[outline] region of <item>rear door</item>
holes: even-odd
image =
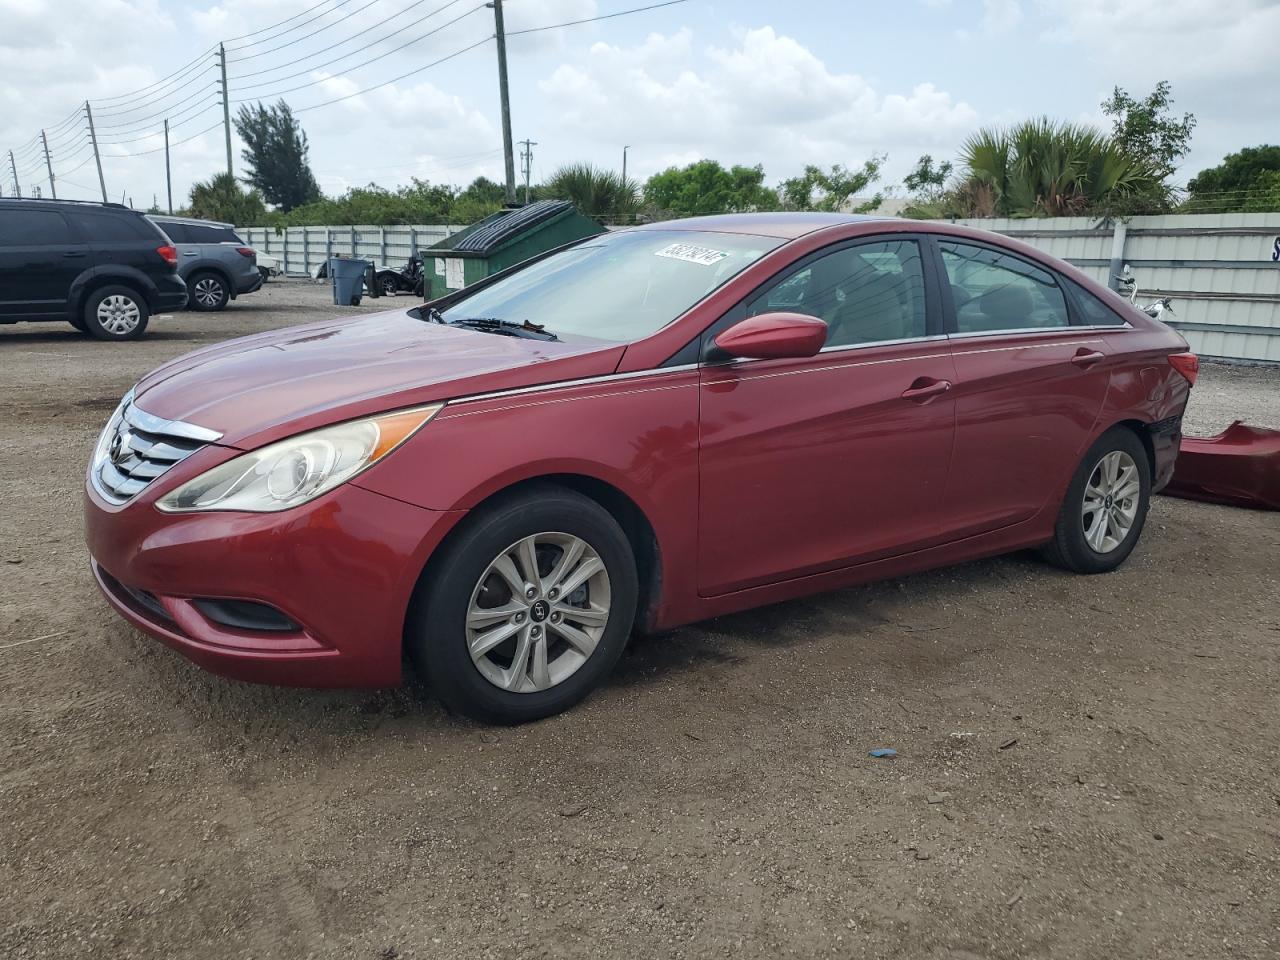
[[[66,315],[69,291],[75,279],[92,266],[86,245],[75,238],[61,213],[57,210],[0,206],[0,316],[10,319],[34,318]]]
[[[1108,389],[1112,360],[1101,331],[1075,322],[1059,277],[1042,266],[994,245],[936,238],[942,270],[944,305],[955,366],[956,442],[947,495],[958,537],[1003,527],[1030,518],[1068,481],[1090,439]]]
[[[787,309],[822,318],[829,326],[827,346],[815,357],[799,359],[734,361],[704,365],[700,387],[699,592],[711,596],[903,553],[940,540],[943,499],[954,431],[954,403],[948,392],[954,372],[918,237],[859,240],[812,255],[729,313],[710,333],[750,315]]]

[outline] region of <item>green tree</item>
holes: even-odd
[[[902,212],[903,216],[920,219],[935,219],[948,215],[946,210],[948,195],[947,184],[953,173],[953,165],[949,160],[935,164],[931,155],[926,154],[920,157],[911,171],[904,178],[904,185],[909,193],[909,202]]]
[[[559,167],[537,192],[540,198],[570,200],[579,211],[588,216],[621,219],[634,214],[638,207],[638,185],[629,178],[625,181],[619,174],[587,163],[574,163]]]
[[[1128,154],[1111,138],[1090,127],[1038,118],[1022,122],[1009,129],[982,129],[970,137],[961,148],[962,180],[953,197],[963,216],[1066,216],[1092,214],[1126,214],[1168,193],[1159,174],[1145,162]]]
[[[189,214],[194,217],[231,223],[240,226],[261,225],[266,219],[266,208],[257,190],[245,191],[232,175],[224,172],[216,175],[207,182],[197,182],[191,189]]]
[[[309,166],[307,137],[287,104],[282,100],[272,107],[242,105],[235,121],[236,130],[246,145],[241,155],[249,170],[245,181],[258,189],[266,199],[286,213],[294,208],[320,199],[321,195],[317,182]]]
[[[1176,171],[1176,162],[1188,153],[1191,135],[1196,123],[1195,115],[1185,112],[1180,120],[1170,112],[1172,101],[1169,81],[1159,81],[1153,92],[1141,100],[1136,100],[1120,87],[1115,87],[1110,97],[1100,107],[1112,120],[1114,141],[1125,153],[1146,165],[1164,181]]]
[[[1280,145],[1261,145],[1256,147],[1248,147],[1227,156],[1218,166],[1202,171],[1188,183],[1189,197],[1184,209],[1193,212],[1197,210],[1224,212],[1255,210],[1272,202],[1269,198],[1280,169]]]
[[[750,167],[737,165],[727,169],[715,160],[701,160],[681,168],[672,167],[650,177],[644,188],[644,201],[659,216],[690,216],[778,209],[779,204],[778,192],[764,186],[763,166]]]
[[[481,175],[457,194],[450,209],[448,218],[451,223],[473,223],[499,210],[505,205],[505,186]]]
[[[868,187],[879,180],[881,167],[885,158],[873,156],[858,169],[853,169],[837,164],[825,171],[815,165],[807,165],[801,175],[783,181],[780,187],[784,209],[807,211],[840,211],[854,197],[864,194]],[[883,202],[883,194],[878,192],[851,211],[860,213],[872,211]]]

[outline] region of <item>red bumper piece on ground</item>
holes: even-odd
[[[1182,439],[1174,476],[1162,493],[1185,498],[1259,509],[1280,510],[1280,431],[1249,426],[1237,420],[1220,435],[1206,438],[1186,437]]]

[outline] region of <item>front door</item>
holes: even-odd
[[[1100,330],[1072,325],[1067,299],[1056,275],[1033,262],[989,246],[939,239],[938,247],[948,287],[944,291],[955,366],[956,444],[948,491],[958,535],[982,533],[1028,519],[1065,488],[1094,432],[1110,379],[1111,357]]]
[[[915,238],[859,241],[811,256],[730,315],[733,319],[781,309],[821,317],[829,326],[827,347],[812,359],[744,360],[703,366],[700,388],[699,592],[708,597],[903,553],[945,540],[940,531],[954,430],[953,369],[932,289],[927,289],[921,248]]]

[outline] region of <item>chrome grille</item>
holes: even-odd
[[[91,470],[91,476],[95,489],[106,499],[115,504],[125,503],[174,465],[220,437],[220,433],[188,423],[160,418],[139,408],[129,393],[113,416],[101,437]]]

